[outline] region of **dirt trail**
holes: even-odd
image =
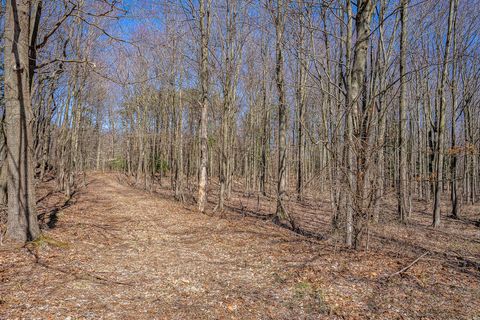
[[[73,205],[59,212],[55,227],[46,232],[48,245],[40,246],[29,245],[28,249],[0,251],[0,319],[28,318],[78,319],[304,319],[366,317],[395,318],[401,315],[414,316],[418,312],[438,318],[448,315],[444,306],[437,307],[435,300],[441,299],[443,292],[452,294],[452,286],[459,286],[455,304],[451,306],[459,318],[468,317],[470,312],[461,306],[478,304],[478,285],[470,288],[465,287],[473,279],[467,275],[456,274],[455,284],[447,283],[430,286],[428,280],[409,279],[384,282],[371,269],[380,256],[375,255],[335,252],[331,245],[316,243],[266,222],[250,218],[224,219],[198,214],[192,209],[167,199],[131,188],[118,182],[113,174],[91,176],[87,187],[78,194]],[[383,263],[385,273],[396,270],[400,265]],[[425,304],[418,300],[419,296],[425,300]]]

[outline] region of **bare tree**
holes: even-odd
[[[23,0],[17,1],[7,1],[5,32],[4,38],[5,44],[5,67],[6,125],[8,176],[8,219],[6,237],[16,241],[23,242],[37,238],[40,234],[35,205],[36,201],[34,186],[32,130],[31,87],[34,69],[34,60],[31,55],[36,51],[36,39],[40,17],[38,5],[34,10],[32,16],[31,1]]]
[[[353,203],[354,212],[353,219],[353,246],[357,248],[361,245],[362,237],[365,232],[366,224],[368,218],[367,205],[367,171],[369,164],[369,129],[373,108],[365,103],[362,104],[362,89],[364,86],[367,52],[370,33],[370,25],[375,2],[371,0],[358,1],[357,12],[355,18],[356,39],[353,51],[353,58],[350,84],[347,93],[347,101],[352,105],[346,105],[352,115],[352,126],[353,136],[351,136],[349,142],[353,147],[355,157],[355,161],[350,168],[354,173],[352,188],[355,189]]]
[[[399,118],[399,132],[398,137],[399,151],[398,182],[397,186],[398,194],[398,210],[399,218],[402,222],[406,222],[409,212],[408,205],[409,201],[407,199],[408,195],[407,186],[407,150],[406,145],[407,141],[406,137],[407,131],[406,91],[407,91],[406,67],[407,35],[407,16],[408,0],[401,0],[401,25],[400,48],[400,85]]]
[[[285,198],[287,179],[287,111],[285,85],[284,49],[285,39],[284,40],[285,25],[286,5],[283,0],[277,0],[275,9],[274,10],[274,19],[276,39],[276,66],[275,71],[277,88],[279,97],[278,104],[278,164],[277,201],[276,218],[280,221],[287,221],[291,223],[292,221],[285,207]]]
[[[448,57],[450,53],[452,31],[455,12],[455,0],[450,0],[449,3],[448,26],[445,45],[440,82],[438,88],[438,105],[436,115],[436,133],[437,133],[435,142],[434,179],[434,195],[433,218],[433,226],[437,228],[440,224],[441,218],[441,191],[444,177],[443,170],[443,165],[445,148],[444,144],[446,103],[445,89],[448,73]]]
[[[207,200],[207,174],[208,152],[208,126],[207,122],[208,118],[208,113],[209,71],[209,43],[211,19],[210,12],[211,4],[211,0],[199,0],[199,19],[200,41],[200,72],[199,77],[201,85],[201,91],[200,106],[201,110],[200,117],[200,126],[199,130],[200,144],[200,162],[199,173],[198,194],[198,198],[197,202],[199,211],[204,213]]]

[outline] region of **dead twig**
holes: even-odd
[[[396,272],[386,276],[386,278],[387,278],[404,273],[405,272],[408,270],[422,258],[428,254],[430,252],[428,251],[427,251],[421,255],[408,265],[400,270]]]

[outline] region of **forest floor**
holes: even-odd
[[[388,225],[375,233],[378,239],[367,252],[342,249],[335,241],[304,237],[273,224],[269,219],[259,219],[232,210],[223,216],[198,214],[192,204],[183,204],[159,193],[150,193],[133,188],[113,174],[92,174],[87,177],[87,184],[68,202],[46,185],[39,188],[39,208],[44,228],[44,237],[21,248],[0,246],[0,319],[480,319],[480,236],[479,227],[468,223],[460,236],[447,227],[438,232],[427,228],[404,227],[398,235],[392,234],[394,227]]]

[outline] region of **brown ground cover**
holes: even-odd
[[[45,237],[20,249],[0,245],[0,319],[302,319],[475,319],[480,317],[480,230],[476,224],[479,207],[466,207],[463,220],[444,219],[444,226],[437,231],[429,227],[429,215],[427,205],[418,202],[410,225],[402,226],[392,220],[372,227],[369,251],[356,252],[343,249],[329,227],[330,217],[327,204],[318,204],[307,201],[301,204],[289,204],[292,211],[299,215],[311,213],[317,216],[313,232],[324,235],[324,241],[302,236],[248,213],[260,213],[267,217],[273,209],[269,198],[256,198],[235,192],[226,214],[200,215],[190,201],[184,204],[175,202],[166,188],[154,193],[136,190],[115,174],[90,174],[84,187],[68,203],[48,185],[42,185],[39,191],[39,205]],[[403,272],[395,274],[420,257],[419,261]],[[385,203],[385,213],[392,206]]]

